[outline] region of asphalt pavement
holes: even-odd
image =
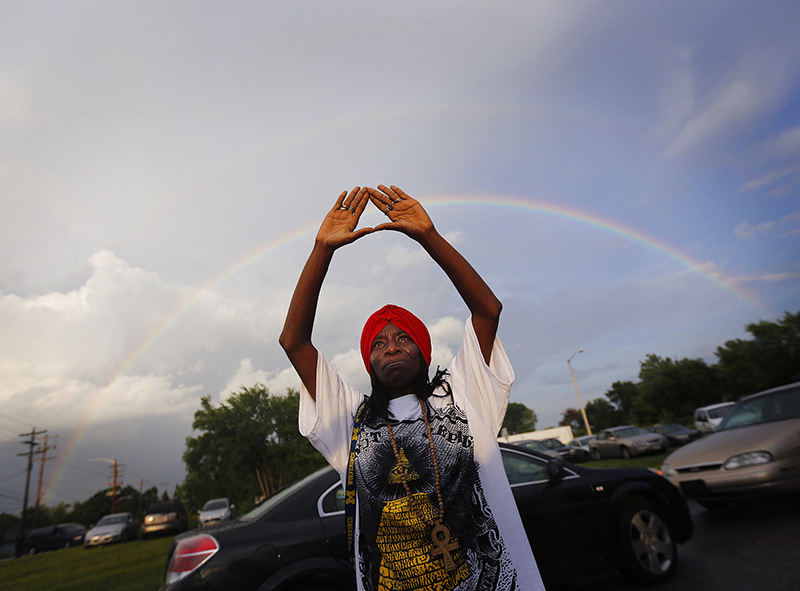
[[[574,591],[627,591],[647,589],[662,591],[800,591],[800,494],[739,505],[723,511],[708,511],[691,500],[689,504],[695,529],[692,539],[679,547],[679,561],[676,573],[667,583],[653,587],[646,587],[629,582],[617,574],[583,581],[573,586]]]

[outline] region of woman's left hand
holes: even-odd
[[[394,185],[387,187],[383,185],[378,185],[378,189],[369,188],[369,198],[376,207],[388,216],[391,221],[377,226],[373,230],[394,230],[402,232],[416,240],[418,240],[435,227],[427,213],[419,202]]]

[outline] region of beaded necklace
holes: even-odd
[[[459,547],[457,540],[453,537],[449,529],[444,523],[445,508],[440,483],[440,473],[434,447],[431,429],[424,402],[420,400],[421,409],[426,429],[435,476],[435,487],[439,510],[438,519],[428,519],[422,514],[418,512],[418,517],[432,529],[430,535],[432,543],[434,547],[431,551],[431,556],[435,558],[441,556],[444,562],[444,566],[448,573],[454,571],[458,565],[453,559],[452,555]],[[410,507],[417,511],[407,480],[405,463],[401,461],[401,457],[394,437],[391,423],[387,420],[388,434],[397,463],[402,483],[405,489]]]

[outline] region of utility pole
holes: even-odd
[[[30,439],[22,442],[24,445],[28,445],[29,449],[27,452],[16,454],[19,456],[27,456],[28,460],[23,505],[21,524],[17,541],[16,556],[21,555],[22,546],[22,542],[25,532],[25,522],[28,498],[29,492],[30,478],[33,462],[34,446],[38,445],[36,442],[37,435],[46,433],[46,430],[38,431],[33,427],[31,432],[18,435],[21,437],[30,437]]]
[[[575,376],[574,371],[571,365],[571,360],[578,354],[583,352],[584,350],[581,348],[572,355],[567,361],[571,377],[576,393],[584,422],[588,435],[592,435],[592,432],[581,397],[578,388]]]
[[[40,449],[32,453],[41,454],[40,468],[37,486],[37,493],[34,513],[33,528],[36,528],[38,520],[38,513],[41,501],[41,496],[45,461],[56,459],[54,458],[46,458],[47,451],[57,448],[55,445],[48,446],[49,435],[45,435],[44,445]],[[57,434],[52,437],[57,437]]]
[[[142,514],[142,500],[143,488],[144,480],[140,479],[139,495],[138,504],[137,518],[141,516]]]
[[[113,460],[113,479],[111,485],[111,489],[110,493],[111,499],[111,512],[116,513],[117,506],[118,500],[118,474],[120,466],[115,457]],[[120,485],[122,484],[120,480]]]
[[[112,482],[108,483],[111,488],[106,494],[111,497],[111,511],[112,513],[116,512],[117,502],[118,502],[117,495],[118,492],[117,487],[122,485],[122,481],[118,481],[118,472],[122,465],[117,462],[116,458],[112,459],[108,458],[90,458],[89,462],[105,462],[112,465]]]

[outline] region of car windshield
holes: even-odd
[[[241,516],[238,520],[247,522],[252,521],[258,518],[273,507],[292,495],[298,490],[302,488],[308,483],[319,477],[323,473],[329,469],[326,467],[319,470],[279,491],[267,499],[249,512]]]
[[[176,504],[172,502],[164,502],[160,503],[156,503],[149,506],[147,510],[147,514],[158,514],[175,512],[178,510]]]
[[[800,387],[740,401],[733,409],[728,416],[717,429],[718,431],[751,425],[796,418],[800,418]]]
[[[524,448],[531,449],[537,451],[547,451],[548,447],[543,443],[537,440],[527,440],[525,441],[511,442]]]
[[[97,526],[102,526],[118,524],[122,524],[126,523],[127,519],[126,515],[107,515],[100,519],[96,525]]]
[[[32,530],[28,535],[32,537],[40,536],[44,536],[52,534],[55,530],[55,526],[48,526],[46,527]]]
[[[667,425],[662,425],[657,429],[661,432],[668,433],[672,433],[685,430],[687,429],[684,426],[676,424],[665,424]]]
[[[629,427],[627,428],[621,429],[614,432],[615,435],[620,438],[624,438],[647,434],[646,431],[638,427]]]
[[[734,408],[734,404],[729,406],[727,406],[714,409],[709,409],[707,412],[709,417],[713,419],[718,419],[727,417],[731,413]]]
[[[228,505],[227,501],[223,500],[213,500],[209,501],[203,506],[202,511],[209,511],[222,509],[226,509]]]

